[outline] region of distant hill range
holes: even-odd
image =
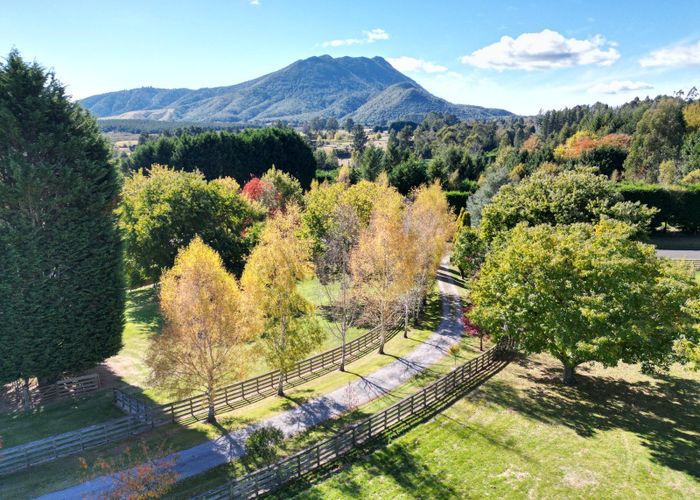
[[[192,122],[201,123],[218,122],[252,124],[265,124],[280,120],[290,123],[300,123],[316,117],[335,117],[341,121],[348,118],[367,125],[383,125],[399,120],[420,121],[429,112],[449,112],[464,120],[512,115],[508,111],[469,105],[453,104],[430,93],[414,81],[395,69],[384,58],[346,57],[335,58],[324,55],[297,61],[280,70],[255,79],[232,86],[196,89],[161,89],[149,87],[100,94],[83,99],[81,103],[98,118],[110,118]]]

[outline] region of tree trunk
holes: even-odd
[[[216,418],[215,409],[212,403],[210,401],[208,411],[207,422],[211,424],[216,424],[217,422]]]
[[[575,383],[575,366],[569,366],[565,365],[564,368],[563,379],[563,383],[569,385],[571,385]]]
[[[284,374],[281,370],[279,374],[279,375],[277,392],[278,396],[284,396],[283,384],[284,380]]]
[[[404,330],[404,338],[408,339],[408,332],[409,312],[409,306],[407,302],[405,305]]]
[[[341,343],[341,357],[339,371],[344,372],[345,370],[345,366],[346,344],[346,334],[345,327],[343,327]]]
[[[31,408],[31,399],[29,387],[29,378],[24,378],[23,381],[22,392],[22,396],[24,411],[29,411]]]
[[[483,348],[483,334],[481,334],[479,335],[480,341],[480,351],[481,351],[485,350]]]
[[[383,315],[380,319],[380,343],[378,352],[381,356],[382,355],[384,354],[385,334],[384,324],[384,320]]]

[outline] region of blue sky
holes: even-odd
[[[601,101],[613,104],[700,85],[700,7],[697,1],[540,1],[518,2],[416,1],[246,0],[194,1],[172,0],[70,1],[0,0],[0,55],[15,47],[26,57],[53,69],[77,99],[102,92],[143,86],[195,88],[228,85],[251,79],[311,55],[383,56],[430,91],[453,102],[505,108],[518,113],[533,114],[540,110]]]

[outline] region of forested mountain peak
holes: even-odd
[[[456,105],[434,96],[413,80],[397,70],[382,57],[332,57],[327,54],[297,61],[275,72],[233,86],[196,89],[164,89],[145,87],[102,94],[82,99],[81,104],[98,117],[147,119],[197,122],[268,123],[280,120],[296,123],[319,117],[352,118],[364,124],[382,124],[405,118],[420,119],[431,111],[452,113],[463,119],[510,115],[508,111],[465,105]]]

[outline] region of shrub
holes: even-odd
[[[247,454],[246,456],[247,460],[258,466],[266,465],[274,461],[277,456],[277,449],[283,442],[284,436],[281,430],[275,427],[267,426],[254,430],[248,437],[245,443]]]

